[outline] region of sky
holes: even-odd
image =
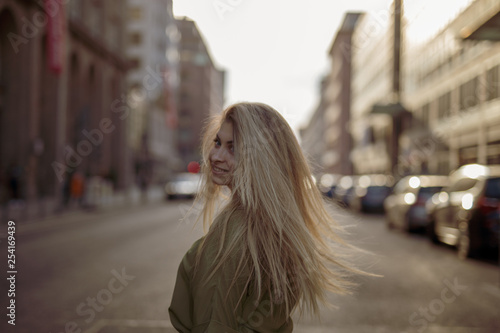
[[[250,101],[267,103],[283,114],[295,131],[307,124],[319,101],[319,83],[331,66],[327,53],[346,12],[365,12],[382,17],[391,8],[392,0],[311,0],[307,1],[299,0],[173,0],[173,10],[176,17],[187,17],[195,21],[207,45],[212,58],[217,67],[226,71],[225,106],[240,101]],[[414,24],[407,38],[421,42],[433,35],[461,10],[474,0],[405,0],[405,18]]]

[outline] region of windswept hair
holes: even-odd
[[[271,301],[286,305],[286,310],[290,311],[298,306],[303,311],[319,314],[320,305],[328,305],[327,292],[344,294],[349,293],[353,284],[349,278],[350,272],[359,272],[344,261],[334,245],[349,246],[339,237],[340,229],[327,210],[324,200],[314,182],[308,163],[292,130],[282,115],[270,106],[259,103],[238,103],[228,107],[220,114],[212,118],[205,128],[202,145],[202,171],[204,179],[201,192],[197,198],[203,202],[202,216],[205,225],[211,225],[217,215],[223,231],[227,229],[224,223],[235,210],[242,211],[244,223],[237,225],[232,239],[222,239],[212,274],[223,267],[235,247],[242,247],[239,268],[247,264],[251,273],[248,282],[253,281],[255,290],[269,294]],[[217,132],[225,121],[232,122],[235,157],[235,164],[231,186],[232,192],[222,209],[216,209],[224,192],[222,187],[213,183],[209,156]],[[208,238],[215,228],[209,228]],[[199,253],[203,250],[203,243]]]

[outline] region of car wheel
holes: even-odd
[[[408,233],[413,233],[414,231],[413,227],[412,229],[410,218],[408,213],[406,214],[405,215],[404,226],[404,230]]]
[[[459,224],[459,229],[460,233],[459,238],[457,243],[458,257],[463,260],[468,258],[475,257],[475,248],[473,242],[472,244],[472,239],[470,231],[469,224],[467,221],[461,221]]]
[[[431,220],[427,225],[427,235],[432,243],[437,244],[439,243],[439,240],[436,233],[435,228],[435,224],[434,220]]]

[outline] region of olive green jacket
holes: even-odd
[[[169,312],[171,323],[178,332],[186,333],[190,332],[195,333],[271,332],[281,333],[292,332],[293,324],[289,314],[285,313],[284,305],[273,304],[272,312],[268,293],[263,293],[258,300],[252,287],[247,287],[248,269],[241,275],[233,286],[232,284],[240,258],[236,252],[213,276],[208,279],[214,268],[214,260],[216,256],[222,234],[222,228],[218,228],[206,241],[197,272],[193,274],[197,251],[204,237],[195,242],[185,255],[179,267],[174,291]],[[233,230],[230,226],[236,223],[245,223],[242,213],[235,212],[231,216],[228,223],[227,236],[230,237]],[[217,219],[211,227],[216,227]]]

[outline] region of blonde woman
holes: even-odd
[[[194,243],[181,262],[169,312],[172,324],[179,332],[208,333],[241,332],[293,332],[291,314],[296,309],[317,313],[321,305],[328,303],[326,297],[327,292],[346,293],[351,285],[345,274],[355,270],[342,263],[334,249],[334,244],[344,244],[338,236],[338,228],[327,211],[322,198],[314,183],[308,164],[292,131],[284,118],[270,106],[258,103],[239,103],[229,107],[211,121],[206,128],[202,145],[204,183],[202,191],[198,198],[203,204],[202,218],[210,227],[206,235]]]

